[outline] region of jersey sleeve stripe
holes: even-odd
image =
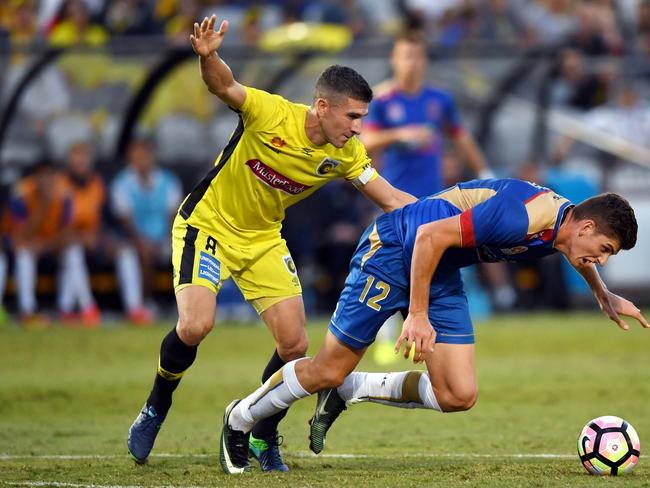
[[[454,127],[450,127],[447,129],[447,133],[450,137],[455,138],[459,137],[465,133],[464,127],[462,126],[452,126]]]
[[[218,162],[194,188],[185,200],[179,212],[183,218],[188,219],[209,188],[212,181],[230,158],[241,138],[244,130],[243,120],[240,114],[238,125],[225,148],[224,149]]]
[[[470,210],[465,211],[460,214],[461,243],[462,247],[475,247],[475,237],[473,224],[472,217],[472,209],[468,209]]]

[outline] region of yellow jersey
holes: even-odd
[[[189,224],[231,245],[246,247],[252,244],[279,238],[286,208],[307,197],[333,178],[343,178],[357,184],[364,184],[378,177],[363,145],[356,137],[351,138],[341,149],[329,144],[315,146],[308,138],[304,127],[309,106],[291,102],[280,96],[246,86],[246,99],[239,112],[239,122],[228,143],[218,157],[214,166],[185,199],[178,212]]]

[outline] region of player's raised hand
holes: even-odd
[[[630,327],[621,319],[620,315],[631,317],[635,319],[645,328],[650,328],[650,326],[640,310],[630,301],[611,292],[607,291],[606,296],[598,298],[599,305],[604,313],[612,320],[617,323],[620,328],[627,331]]]
[[[435,344],[435,338],[436,334],[426,315],[409,313],[405,321],[400,335],[395,344],[395,354],[399,353],[403,343],[405,342],[404,358],[408,358],[412,347],[415,347],[413,362],[417,364],[423,362],[427,354],[432,351]]]
[[[194,33],[190,37],[191,44],[195,53],[202,57],[207,57],[219,49],[223,41],[224,36],[228,29],[228,20],[222,21],[218,31],[213,30],[217,19],[216,15],[213,15],[209,18],[205,17],[200,25],[194,22]]]

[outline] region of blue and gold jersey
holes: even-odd
[[[458,215],[461,246],[446,249],[431,280],[429,291],[428,319],[436,331],[436,342],[455,344],[474,344],[474,333],[459,268],[482,261],[514,261],[534,259],[557,252],[553,246],[558,231],[566,212],[572,205],[567,199],[533,183],[512,179],[489,179],[463,183],[379,217],[364,233],[352,259],[349,274],[329,327],[330,332],[342,342],[358,350],[372,343],[385,320],[397,311],[406,311],[409,306],[410,268],[417,229],[422,225]]]
[[[441,259],[440,268],[457,268],[481,262],[514,261],[536,259],[556,252],[553,244],[565,211],[572,206],[570,201],[547,188],[528,182],[515,179],[488,179],[460,183],[444,191],[416,202],[390,214],[396,236],[404,247],[405,261],[409,268],[417,229],[420,225],[444,218],[459,215],[462,248],[449,249]]]

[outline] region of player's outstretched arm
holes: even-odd
[[[389,212],[396,209],[416,201],[417,199],[410,194],[399,190],[386,181],[383,177],[379,176],[372,181],[362,185],[357,185],[357,189],[385,212]]]
[[[630,301],[611,292],[607,291],[607,295],[606,300],[598,300],[601,309],[608,317],[619,325],[623,330],[627,330],[629,327],[619,316],[627,316],[635,319],[645,328],[650,328],[650,326],[640,310]]]
[[[427,353],[432,351],[435,341],[435,332],[429,321],[429,291],[432,278],[445,251],[451,247],[460,247],[462,243],[460,229],[459,215],[421,225],[417,231],[411,265],[409,310],[401,334],[395,345],[395,352],[398,353],[405,340],[404,358],[408,358],[411,347],[415,346],[414,362],[421,362]]]
[[[627,316],[635,319],[645,328],[650,328],[650,326],[641,312],[632,302],[609,291],[598,274],[596,267],[592,264],[587,266],[575,268],[583,277],[590,287],[602,311],[623,330],[628,330],[629,326],[620,316]]]
[[[463,132],[453,139],[455,146],[463,159],[475,174],[480,178],[492,178],[494,177],[486,162],[481,150],[475,140],[469,132]]]
[[[217,52],[223,41],[224,36],[228,29],[228,21],[223,20],[218,31],[213,30],[217,19],[215,14],[209,18],[205,17],[200,24],[194,23],[194,32],[190,39],[194,51],[199,55],[201,72],[202,77],[209,90],[216,95],[225,103],[235,109],[240,109],[246,99],[246,92],[243,86],[235,80],[229,67],[220,57]]]

